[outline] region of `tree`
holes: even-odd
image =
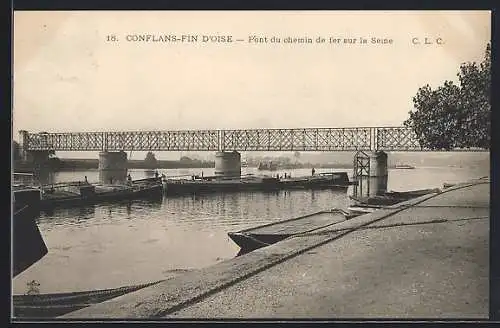
[[[147,165],[151,167],[156,168],[157,163],[157,159],[155,157],[154,153],[150,151],[146,154],[145,160],[144,160],[146,164]]]
[[[403,124],[413,129],[419,140],[422,147],[438,150],[449,150],[455,148],[478,148],[489,149],[491,132],[490,125],[490,118],[491,104],[490,100],[491,78],[491,47],[488,43],[483,61],[478,65],[472,62],[462,64],[458,74],[459,85],[455,85],[452,81],[445,81],[443,85],[434,90],[428,85],[421,87],[413,98],[414,110],[409,112],[409,117]]]
[[[153,152],[150,151],[146,154],[145,161],[156,161],[156,160],[155,156]]]

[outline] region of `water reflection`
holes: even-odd
[[[117,216],[124,218],[131,219],[134,212],[134,210],[144,210],[156,212],[162,208],[162,199],[149,199],[147,200],[127,200],[115,202],[109,202],[97,204],[74,207],[57,207],[49,209],[45,209],[40,212],[40,216],[38,220],[39,224],[51,224],[55,225],[62,224],[76,224],[83,223],[87,220],[90,220],[98,218],[113,218]]]
[[[48,208],[41,211],[43,217],[89,217],[95,215],[95,205],[85,205],[87,206],[76,207]]]
[[[347,208],[347,200],[345,191],[331,190],[315,191],[312,195],[310,190],[297,190],[293,191],[279,191],[270,193],[250,192],[243,192],[212,194],[189,195],[182,197],[166,198],[163,207],[168,213],[168,220],[179,225],[196,222],[199,226],[207,227],[255,224],[287,218],[291,215],[298,216],[315,211],[326,210],[335,207]]]

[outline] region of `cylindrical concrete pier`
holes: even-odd
[[[239,178],[241,175],[241,157],[240,152],[234,151],[232,152],[217,152],[215,160],[215,176],[223,178]]]
[[[99,179],[100,183],[105,184],[109,184],[122,183],[126,181],[127,175],[127,155],[124,151],[116,152],[109,152],[105,151],[99,153]]]
[[[388,174],[388,154],[382,151],[378,151],[371,154],[370,165],[370,171],[373,171],[373,174],[369,174],[377,178],[376,189],[375,193],[378,195],[387,192]]]
[[[358,186],[356,189],[357,197],[372,197],[378,195],[384,194],[387,190],[388,174],[387,157],[388,159],[387,152],[379,151],[369,153],[369,166],[367,172],[358,177]]]

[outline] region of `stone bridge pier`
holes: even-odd
[[[107,184],[124,183],[127,178],[127,156],[126,152],[122,151],[114,152],[107,151],[103,151],[99,153],[99,162],[98,166],[99,178],[99,182],[102,184]]]

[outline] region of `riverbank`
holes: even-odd
[[[128,160],[128,169],[179,169],[202,168],[214,168],[216,164],[212,161],[191,160],[189,161],[181,160],[158,160],[154,167],[142,160]],[[53,159],[46,165],[54,172],[58,172],[82,170],[93,170],[98,169],[98,159]],[[320,168],[343,169],[347,169],[352,168],[352,164],[323,164],[301,163],[294,164],[278,165],[278,170],[284,170],[308,168]],[[32,173],[35,168],[33,163],[18,161],[14,163],[14,171],[20,173]]]
[[[296,236],[281,242],[200,270],[196,270],[126,295],[67,314],[64,318],[315,318],[488,318],[489,292],[489,180],[474,180],[445,190],[440,193],[428,195],[331,226],[320,233]]]
[[[216,164],[211,161],[204,161],[194,160],[186,161],[182,160],[176,161],[162,160],[158,160],[154,166],[154,167],[142,160],[128,160],[128,169],[176,169],[199,168],[213,168]],[[98,169],[98,159],[58,159],[49,161],[48,167],[54,172],[65,171],[88,170],[93,170]],[[14,163],[14,172],[25,173],[33,172],[34,168],[33,163],[18,161]]]

